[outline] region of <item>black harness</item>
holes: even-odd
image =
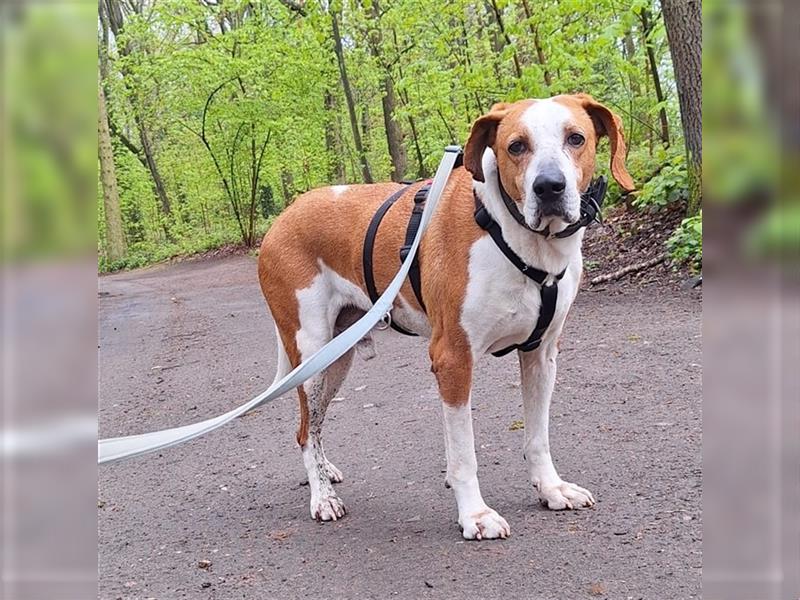
[[[409,184],[404,182],[404,187],[392,194],[380,207],[371,220],[366,233],[362,258],[365,283],[369,297],[374,305],[380,295],[376,287],[373,272],[373,254],[375,240],[379,226],[386,213],[407,190]],[[401,264],[406,258],[420,225],[422,215],[432,182],[428,182],[417,191],[414,197],[414,204],[407,228],[404,243],[400,250],[400,260]],[[414,293],[421,308],[426,311],[422,295],[419,262],[419,250],[411,263],[408,276]],[[390,318],[389,325],[401,334],[412,336],[418,335],[405,329]],[[459,155],[454,168],[463,165],[463,155]]]
[[[541,296],[540,310],[536,325],[530,336],[522,343],[512,345],[492,353],[495,357],[503,356],[514,350],[526,352],[534,350],[540,346],[542,339],[554,316],[558,297],[558,284],[567,270],[551,276],[551,282],[545,283],[551,274],[527,264],[508,246],[503,237],[501,228],[488,212],[476,194],[474,218],[477,224],[488,233],[498,248],[517,269],[539,285]],[[534,230],[527,225],[514,200],[508,195],[498,177],[498,183],[502,199],[512,217],[524,228],[549,238],[565,238],[594,222],[600,222],[600,212],[607,185],[604,176],[592,181],[587,191],[581,197],[581,214],[579,220],[558,233],[550,234],[549,226],[542,230]],[[404,187],[392,194],[380,207],[371,220],[366,233],[363,251],[363,268],[366,288],[372,303],[376,302],[380,295],[376,287],[373,272],[373,253],[375,240],[380,223],[390,208],[407,190],[407,183]],[[400,263],[404,261],[418,230],[430,187],[429,182],[416,192],[404,243],[400,250]],[[419,305],[426,310],[422,295],[418,252],[410,266],[409,279]],[[389,325],[402,334],[413,336],[418,335],[405,329],[391,319]],[[458,159],[454,168],[463,166],[463,153]]]
[[[498,175],[498,185],[501,197],[508,211],[518,224],[530,231],[541,235],[547,238],[565,238],[571,236],[583,227],[587,227],[595,222],[602,225],[601,214],[601,207],[607,188],[607,180],[602,176],[592,181],[586,192],[581,195],[581,206],[579,219],[561,231],[554,234],[549,233],[549,225],[542,230],[537,230],[530,227],[517,207],[516,202],[508,195]]]
[[[501,228],[488,212],[478,197],[474,193],[475,203],[474,218],[479,226],[488,232],[497,247],[517,269],[540,286],[541,301],[539,314],[536,325],[528,338],[520,344],[514,344],[492,353],[496,357],[504,356],[514,350],[526,352],[534,350],[540,346],[542,339],[554,316],[558,297],[558,283],[564,276],[566,269],[553,276],[551,283],[545,284],[550,273],[527,264],[508,246],[503,237]],[[546,237],[565,238],[575,233],[581,228],[596,222],[600,223],[600,208],[608,186],[604,176],[592,181],[586,193],[581,195],[581,214],[579,220],[556,234],[550,234],[548,225],[544,230],[536,230],[529,227],[514,202],[506,192],[498,175],[498,184],[504,203],[515,220],[526,229]]]

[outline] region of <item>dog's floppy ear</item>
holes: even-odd
[[[498,102],[498,103],[493,104],[489,112],[493,112],[505,110],[509,109],[512,106],[511,103],[502,102]]]
[[[622,122],[619,116],[587,94],[577,94],[577,98],[592,119],[598,136],[607,135],[610,141],[611,159],[611,172],[614,178],[624,190],[631,191],[635,189],[635,185],[625,166],[626,147],[623,132]]]
[[[494,145],[497,128],[500,122],[508,113],[509,103],[498,103],[492,106],[490,112],[476,120],[472,128],[464,150],[464,165],[476,181],[484,182],[485,178],[482,168],[482,158],[486,148]]]

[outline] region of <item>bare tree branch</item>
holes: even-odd
[[[117,127],[112,121],[109,125],[111,133],[120,140],[120,141],[143,165],[147,166],[146,160],[141,149],[136,146],[127,136],[124,132]]]

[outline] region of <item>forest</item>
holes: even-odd
[[[701,250],[700,125],[700,3],[689,0],[348,0],[98,0],[98,265],[100,272],[140,266],[233,243],[255,248],[275,216],[300,193],[320,185],[424,178],[433,174],[445,144],[465,142],[471,123],[495,102],[584,91],[594,96],[622,117],[628,142],[628,167],[639,189],[626,197],[612,184],[607,202],[622,204],[627,211],[657,211],[678,205],[685,217],[668,244],[674,259],[699,264]],[[598,162],[599,173],[607,169],[607,144],[603,142]]]

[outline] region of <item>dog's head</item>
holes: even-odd
[[[465,148],[464,165],[476,181],[486,181],[485,171],[495,167],[504,188],[517,204],[529,227],[537,230],[559,219],[563,227],[580,219],[580,194],[587,189],[594,173],[596,148],[599,138],[605,135],[609,137],[611,153],[611,174],[624,190],[634,190],[634,184],[624,165],[626,151],[620,118],[610,110],[586,94],[556,96],[545,100],[523,100],[511,104],[503,103],[495,104],[488,113],[474,123]],[[490,148],[494,156],[485,151]]]

